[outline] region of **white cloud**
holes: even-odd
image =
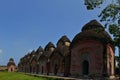
[[[30,53],[34,50],[30,49],[29,52]]]
[[[0,54],[3,52],[1,48],[0,50]]]

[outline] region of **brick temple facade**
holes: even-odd
[[[114,76],[114,49],[113,42],[110,36],[104,29],[102,25],[95,20],[93,20],[89,22],[84,26],[83,25],[82,31],[75,36],[71,42],[67,37],[68,36],[62,36],[58,41],[56,45],[56,46],[51,42],[50,42],[46,45],[44,49],[41,47],[39,47],[35,52],[34,50],[30,53],[29,53],[20,59],[20,61],[18,65],[18,70],[21,72],[31,73],[47,75],[67,76],[72,76],[76,77],[81,76],[106,76],[111,77],[109,76]]]
[[[8,72],[13,72],[17,71],[17,67],[16,66],[13,58],[10,58],[8,64],[7,63],[7,68]]]

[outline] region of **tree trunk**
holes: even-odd
[[[119,59],[118,58],[119,63],[118,61],[119,67],[119,75],[120,75],[120,46],[118,46],[118,49]]]
[[[120,59],[120,46],[118,46],[118,53]]]

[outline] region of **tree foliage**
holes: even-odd
[[[120,0],[108,0],[111,1],[111,3],[110,3],[105,7],[104,8],[101,12],[98,17],[99,17],[101,22],[105,22],[104,27],[105,25],[105,29],[106,27],[109,31],[114,37],[114,42],[117,47],[119,47],[120,50]],[[85,4],[87,9],[90,10],[94,10],[94,9],[99,7],[103,4],[104,4],[105,1],[108,1],[106,0],[84,0],[84,4]]]
[[[84,5],[85,4],[88,10],[92,10],[97,7],[101,7],[100,6],[103,2],[103,0],[83,0],[85,1]]]

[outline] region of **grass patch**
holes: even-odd
[[[24,73],[11,72],[0,72],[0,80],[49,80],[45,78],[31,76],[23,74]]]

